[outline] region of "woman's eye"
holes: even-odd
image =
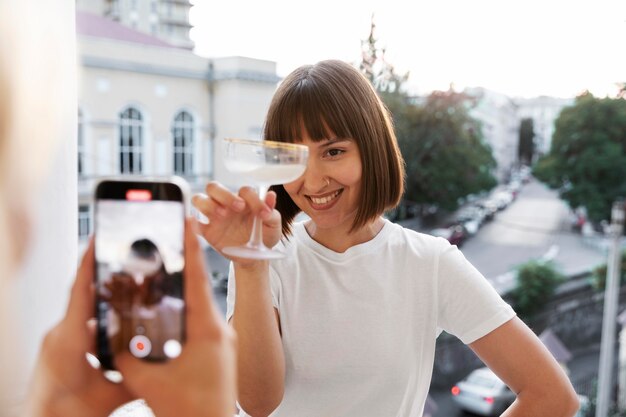
[[[333,157],[335,157],[341,155],[344,151],[340,149],[329,149],[327,152],[328,156]]]

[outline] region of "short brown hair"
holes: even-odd
[[[389,112],[368,80],[357,70],[345,62],[327,59],[316,64],[299,67],[286,77],[279,86],[270,104],[264,128],[264,139],[285,142],[297,142],[302,139],[302,128],[314,142],[328,139],[332,133],[338,138],[354,140],[358,147],[363,169],[362,183],[357,213],[350,231],[356,230],[399,203],[404,189],[404,164],[397,142]],[[278,195],[276,207],[282,216],[282,227],[284,235],[289,235],[294,217],[301,211],[281,185],[271,187]]]

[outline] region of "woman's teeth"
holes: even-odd
[[[330,195],[323,197],[319,198],[310,196],[310,198],[313,203],[319,205],[323,205],[328,203],[338,196],[340,192],[339,190],[334,193]]]

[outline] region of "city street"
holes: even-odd
[[[518,265],[531,259],[550,258],[561,272],[569,276],[585,272],[591,268],[606,261],[606,255],[591,238],[585,238],[571,229],[569,222],[569,210],[565,202],[560,200],[557,193],[535,180],[532,180],[521,189],[518,197],[510,206],[497,214],[492,222],[487,224],[472,238],[465,243],[461,249],[466,257],[498,290],[511,289],[513,276],[510,272]]]

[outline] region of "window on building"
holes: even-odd
[[[80,239],[87,238],[90,233],[90,213],[88,205],[80,205],[78,215],[78,230]]]
[[[178,175],[191,175],[193,168],[192,162],[193,156],[193,147],[194,125],[193,118],[189,112],[182,111],[175,116],[172,128],[174,167],[174,173]]]
[[[83,177],[85,168],[84,163],[84,145],[83,122],[83,115],[82,111],[78,108],[77,127],[77,137],[78,159],[78,173],[79,177]]]
[[[142,168],[143,129],[143,119],[140,112],[136,109],[131,107],[120,113],[120,173],[124,174],[129,173],[142,173]]]

